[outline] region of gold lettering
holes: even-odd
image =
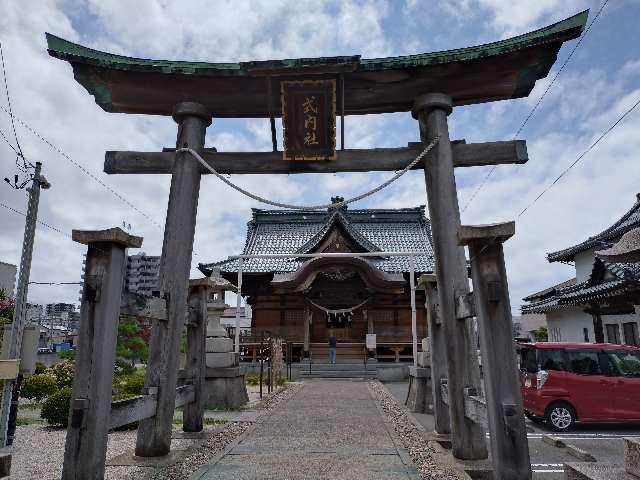
[[[304,144],[307,145],[318,145],[319,143],[316,137],[316,132],[314,131],[310,131],[309,133],[308,131],[304,138]]]
[[[310,97],[305,97],[305,101],[303,103],[303,110],[305,114],[313,113],[317,114],[318,113],[318,109],[316,104],[316,99],[315,95]]]

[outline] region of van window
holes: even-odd
[[[546,370],[563,371],[566,369],[564,357],[564,351],[561,349],[538,349],[538,362],[542,370]]]
[[[529,373],[537,373],[538,369],[536,355],[536,348],[523,348],[520,352],[520,369],[525,371]]]
[[[610,360],[610,367],[612,375],[631,377],[640,377],[640,353],[631,351],[618,350],[614,351],[608,351],[607,354]]]
[[[585,350],[567,350],[570,369],[571,372],[581,375],[602,375],[598,355],[598,351],[594,350],[593,351]]]

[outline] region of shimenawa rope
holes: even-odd
[[[215,170],[215,168],[205,161],[197,151],[186,147],[177,149],[175,153],[184,152],[190,153],[202,166],[219,179],[230,187],[243,194],[259,202],[274,206],[288,209],[308,211],[318,210],[322,210],[330,208],[339,208],[367,197],[385,188],[398,179],[419,162],[439,141],[439,137],[435,137],[431,143],[410,163],[404,168],[388,180],[371,190],[355,197],[336,203],[308,206],[303,206],[283,203],[274,201],[267,199],[248,191],[234,183]]]

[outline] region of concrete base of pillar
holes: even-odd
[[[249,400],[244,379],[244,373],[236,366],[231,368],[223,368],[207,369],[207,376],[205,380],[204,392],[205,396],[205,404],[207,408],[240,408]],[[216,374],[216,377],[209,377],[210,373]]]
[[[409,367],[410,383],[410,387],[407,402],[407,406],[410,411],[416,413],[433,413],[433,402],[431,382],[431,369],[422,367]]]

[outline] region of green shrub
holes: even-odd
[[[282,386],[286,384],[288,380],[287,379],[286,377],[282,376],[276,376],[275,379],[275,385],[278,386]]]
[[[247,385],[251,385],[256,386],[254,385],[259,385],[259,375],[255,373],[249,373],[245,374],[245,381]],[[267,379],[263,378],[263,381]]]
[[[72,394],[72,387],[64,387],[49,396],[43,405],[40,416],[50,425],[66,427],[67,425],[70,405],[70,401]]]
[[[114,380],[114,386],[117,394],[123,394],[131,396],[140,395],[142,394],[144,386],[145,375],[143,371],[138,371],[132,374],[119,377],[118,380]]]
[[[34,373],[37,374],[41,374],[46,372],[47,368],[45,364],[41,362],[37,361],[35,365],[35,369]]]
[[[129,375],[135,373],[136,369],[129,361],[120,358],[116,358],[115,365],[114,374],[118,376],[121,375]]]
[[[23,381],[20,393],[22,397],[39,402],[56,391],[57,387],[56,377],[48,373],[40,373],[26,376]]]
[[[74,360],[75,358],[76,351],[73,349],[69,349],[71,350],[62,351],[58,352],[58,357],[64,360]]]
[[[54,365],[49,369],[56,379],[56,383],[59,388],[68,387],[72,386],[74,373],[74,361],[70,360],[65,360],[55,365]]]

